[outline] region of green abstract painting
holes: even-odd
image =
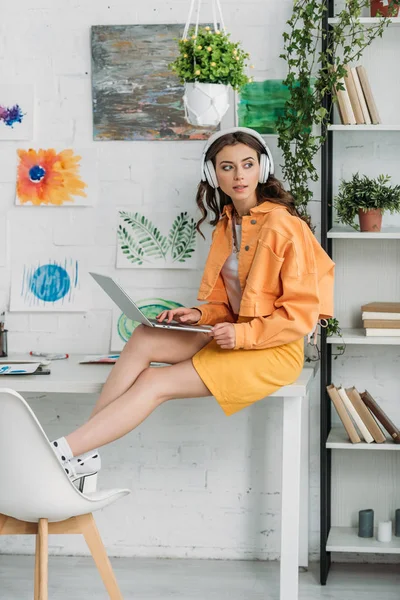
[[[249,127],[254,129],[261,134],[277,134],[276,125],[278,118],[284,114],[284,109],[286,102],[290,97],[288,88],[283,84],[283,80],[279,79],[272,79],[259,82],[255,82],[248,84],[242,88],[238,105],[238,125],[244,127]]]

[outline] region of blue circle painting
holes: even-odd
[[[70,277],[64,268],[53,264],[47,264],[36,269],[31,278],[30,287],[32,293],[41,300],[47,302],[54,302],[59,300],[67,295],[71,287]]]

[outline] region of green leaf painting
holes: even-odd
[[[132,213],[119,209],[119,222],[117,232],[118,243],[117,260],[117,268],[134,268],[138,267],[151,268],[167,267],[172,268],[194,268],[197,236],[195,219],[186,212],[179,213],[173,221],[169,231],[166,235],[146,216],[138,212]],[[162,213],[158,213],[153,219],[157,218],[164,226],[166,219]]]
[[[111,351],[114,352],[121,351],[126,343],[130,338],[134,330],[139,324],[139,322],[129,319],[125,314],[117,311],[113,315],[113,322],[111,346]],[[183,305],[177,302],[160,298],[148,298],[136,301],[137,306],[141,309],[145,316],[150,319],[154,319],[158,314],[164,310],[171,310],[183,306]]]

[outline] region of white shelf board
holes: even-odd
[[[369,345],[400,345],[400,336],[394,337],[387,336],[377,337],[366,337],[364,329],[342,329],[342,338],[338,336],[333,336],[327,337],[327,343],[331,344],[340,345],[344,343],[348,344]]]
[[[392,541],[385,543],[379,542],[375,538],[360,538],[357,534],[357,529],[353,528],[339,527],[331,527],[326,548],[327,551],[340,552],[371,553],[396,554],[400,554],[400,537],[392,536]]]
[[[332,449],[357,450],[384,451],[400,451],[400,444],[395,444],[391,438],[387,438],[387,441],[379,444],[374,442],[370,443],[362,442],[354,444],[350,441],[344,428],[345,427],[333,427],[330,432],[326,443],[326,447]]]
[[[400,124],[384,124],[372,125],[361,124],[355,125],[333,124],[328,125],[328,129],[332,131],[393,131],[400,131]]]
[[[361,17],[359,20],[361,24],[367,25],[371,25],[378,24],[381,22],[383,17]],[[390,19],[390,23],[389,26],[399,26],[400,24],[400,17],[394,17]],[[339,22],[339,18],[338,17],[328,18],[328,23],[333,25],[338,23]]]
[[[400,239],[400,227],[385,227],[379,232],[361,232],[356,230],[349,226],[333,226],[328,232],[327,237],[337,239],[372,239],[376,240],[389,239]]]

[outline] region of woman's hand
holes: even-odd
[[[217,324],[213,327],[212,334],[217,344],[223,349],[227,349],[231,350],[235,348],[236,342],[236,335],[234,325],[231,323],[226,322]]]
[[[166,310],[162,312],[156,317],[157,321],[161,322],[166,320],[168,324],[173,320],[177,322],[190,325],[195,324],[199,321],[201,317],[201,313],[198,309],[192,308],[186,308],[182,307],[176,309],[170,310]]]

